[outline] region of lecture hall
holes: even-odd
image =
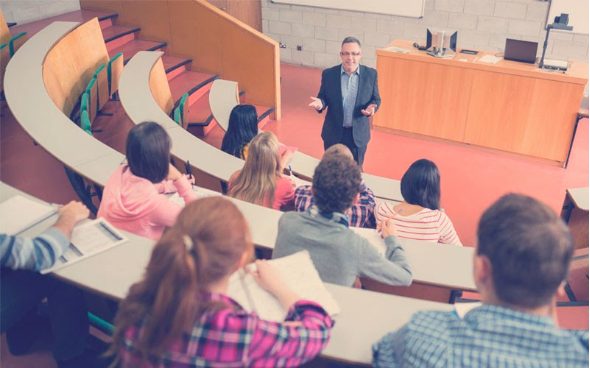
[[[588,1],[570,0],[53,0],[33,1],[6,0],[0,5],[0,366],[10,368],[116,367],[589,367],[589,210]]]

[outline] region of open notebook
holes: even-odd
[[[0,233],[15,235],[39,223],[55,214],[58,211],[56,207],[37,201],[28,198],[20,195],[16,195],[0,203]]]
[[[44,274],[52,272],[109,249],[126,241],[126,238],[118,232],[115,228],[102,218],[86,222],[75,227],[72,233],[70,247],[56,262],[52,267],[42,270],[41,273]]]
[[[340,312],[340,308],[321,280],[317,271],[307,251],[302,251],[289,256],[268,261],[278,269],[286,285],[304,299],[315,301],[323,307],[330,315],[334,316]],[[287,313],[275,297],[259,286],[253,277],[240,269],[231,277],[228,291],[228,295],[238,302],[245,310],[256,313],[263,319],[273,321],[283,321]]]

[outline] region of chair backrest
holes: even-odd
[[[223,130],[227,130],[231,111],[235,106],[239,104],[239,97],[238,82],[220,79],[216,79],[212,84],[209,94],[209,103],[212,114],[218,124]]]
[[[180,99],[178,105],[174,110],[173,117],[176,123],[186,129],[188,124],[188,106],[187,102],[189,95],[188,93],[184,93]]]
[[[97,111],[100,111],[109,100],[110,99],[108,81],[107,71],[106,64],[101,64],[97,69],[93,77],[96,78],[97,88]]]
[[[9,45],[10,57],[12,57],[16,51],[26,40],[26,32],[21,32],[16,35],[10,38]]]
[[[91,121],[87,110],[82,110],[80,116],[81,128],[87,133],[92,136],[93,135],[91,125]]]
[[[124,60],[123,53],[119,52],[112,58],[108,61],[107,68],[107,72],[109,97],[111,97],[114,93],[118,91],[119,80],[124,66]]]
[[[88,94],[89,101],[87,110],[89,115],[90,121],[94,121],[97,112],[98,106],[97,100],[98,98],[98,89],[97,78],[93,77],[88,84],[84,92]]]

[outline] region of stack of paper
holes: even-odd
[[[268,261],[279,271],[285,285],[304,299],[314,301],[321,305],[332,316],[340,313],[340,308],[321,280],[308,252],[304,251],[289,256]],[[255,279],[249,274],[241,270],[231,276],[228,295],[238,302],[242,307],[248,311],[257,313],[263,319],[273,321],[283,321],[287,312],[280,304],[276,298],[258,285]]]
[[[75,227],[72,233],[70,248],[60,257],[52,267],[42,270],[41,273],[44,274],[51,272],[72,264],[80,260],[94,255],[109,249],[127,240],[111,225],[101,218],[95,220],[86,222]]]
[[[48,218],[57,212],[55,207],[30,199],[20,195],[16,195],[0,204],[0,233],[15,235],[23,231]]]

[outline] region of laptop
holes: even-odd
[[[504,59],[534,64],[536,60],[536,58],[538,43],[534,42],[511,39],[507,38],[506,41],[504,55]]]

